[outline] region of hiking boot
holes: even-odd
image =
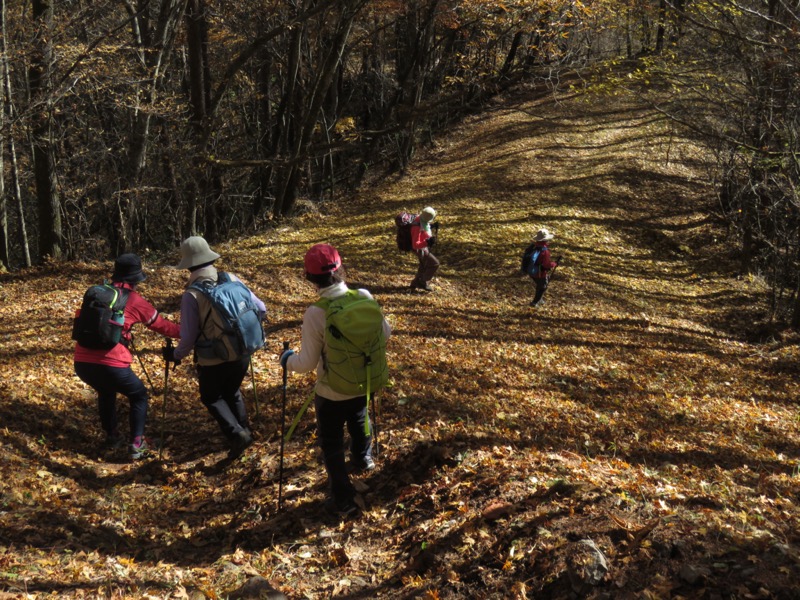
[[[235,459],[242,455],[247,448],[253,444],[254,440],[249,429],[246,428],[241,431],[236,433],[230,441],[231,446],[227,456],[231,459]]]
[[[412,282],[409,287],[413,289],[418,289],[423,291],[432,292],[433,288],[426,282],[421,283]]]
[[[355,515],[359,510],[358,505],[352,500],[338,502],[332,498],[330,498],[325,501],[324,506],[325,510],[332,515],[341,518],[346,518]]]
[[[357,474],[360,473],[369,472],[375,470],[376,466],[372,458],[371,457],[367,457],[360,460],[356,459],[351,461],[348,466],[348,472]]]
[[[152,451],[159,447],[158,442],[142,437],[137,441],[136,439],[130,446],[130,459],[134,461],[146,458],[152,455]]]
[[[536,307],[540,306],[544,304],[544,299],[537,301],[531,301],[530,306],[535,307]]]

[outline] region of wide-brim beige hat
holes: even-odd
[[[536,234],[534,240],[538,242],[541,241],[548,241],[553,239],[554,235],[545,228],[541,228]]]
[[[220,258],[220,255],[211,250],[206,240],[199,236],[191,236],[182,242],[180,249],[181,250],[182,258],[176,268],[183,269],[190,269],[194,267],[212,262]]]

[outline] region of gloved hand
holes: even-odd
[[[287,367],[287,363],[288,359],[291,355],[295,354],[294,350],[290,349],[286,349],[281,355],[279,361],[281,366],[285,369]]]
[[[432,248],[436,242],[436,237],[435,236],[428,238],[426,241],[429,248]]]
[[[173,362],[175,366],[179,365],[181,361],[175,358],[175,347],[171,346],[165,346],[162,350],[162,355],[166,363]]]

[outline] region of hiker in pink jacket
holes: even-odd
[[[140,258],[134,254],[123,254],[116,259],[111,280],[113,286],[127,292],[121,341],[110,349],[100,349],[86,348],[77,342],[74,351],[74,367],[76,375],[98,392],[98,407],[101,424],[106,434],[105,449],[116,449],[125,444],[118,428],[116,402],[118,393],[125,395],[129,401],[130,445],[130,458],[134,460],[144,457],[149,450],[144,434],[148,405],[148,393],[144,384],[131,368],[133,357],[128,347],[132,340],[131,327],[139,322],[159,334],[172,338],[179,338],[180,326],[163,318],[153,306],[136,291],[136,286],[145,279]]]
[[[411,227],[411,236],[412,250],[418,255],[419,265],[415,278],[408,287],[427,291],[434,289],[428,284],[438,269],[440,264],[439,260],[430,251],[436,241],[436,237],[433,232],[432,223],[436,216],[436,211],[431,207],[426,207],[414,221]]]

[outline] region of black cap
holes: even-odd
[[[114,267],[114,271],[111,278],[113,282],[138,283],[146,279],[142,269],[141,259],[135,254],[129,253],[120,255],[115,261]]]

